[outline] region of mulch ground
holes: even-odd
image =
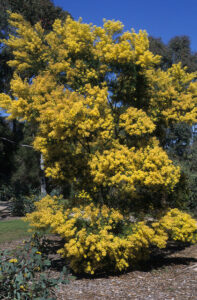
[[[148,262],[141,265],[136,270],[131,270],[122,274],[110,275],[106,273],[93,278],[83,277],[77,277],[67,285],[60,285],[56,292],[56,296],[58,300],[62,299],[69,300],[99,300],[123,299],[140,300],[197,300],[197,244],[186,248],[180,246],[179,248],[174,245],[170,245],[167,250],[155,254]],[[57,276],[63,263],[59,258],[51,253],[54,260],[52,275]],[[1,244],[0,249],[14,249],[17,245],[21,245],[21,241],[13,241],[15,242]],[[54,250],[56,241],[54,241]]]
[[[193,245],[188,248],[180,250],[181,249],[169,249],[166,255],[162,254],[155,256],[147,263],[141,266],[138,270],[134,270],[118,276],[111,276],[91,279],[83,278],[73,281],[67,286],[62,285],[57,295],[58,299],[63,299],[74,300],[78,299],[83,300],[104,299],[108,300],[113,299],[122,299],[143,300],[147,299],[156,300],[187,300],[185,299],[197,300],[197,245]]]

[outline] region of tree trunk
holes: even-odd
[[[41,184],[41,196],[43,196],[43,197],[47,194],[46,189],[46,182],[44,170],[44,159],[42,154],[41,153],[40,160],[40,174],[41,174],[40,178]]]

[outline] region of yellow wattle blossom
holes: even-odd
[[[15,258],[11,259],[8,261],[11,263],[17,263],[19,261]]]
[[[163,185],[168,190],[172,190],[178,181],[179,180],[180,172],[179,168],[174,166],[172,162],[168,157],[166,153],[159,145],[158,141],[154,139],[150,139],[150,144],[139,149],[133,148],[129,148],[123,145],[117,144],[110,150],[106,150],[101,154],[97,152],[95,156],[93,156],[89,163],[95,184],[101,184],[104,186],[112,186],[117,187],[124,192],[133,193],[139,185],[154,188],[155,190]]]
[[[147,133],[151,133],[155,130],[156,126],[155,125],[147,115],[146,113],[133,107],[131,107],[127,109],[125,113],[121,114],[120,119],[119,126],[124,128],[129,135],[138,135],[140,136]]]
[[[76,272],[84,272],[92,274],[101,269],[108,266],[113,266],[113,268],[121,271],[126,269],[133,264],[142,259],[148,258],[152,246],[165,249],[168,239],[192,243],[197,242],[197,228],[196,221],[187,214],[175,209],[171,210],[159,220],[149,225],[144,222],[131,223],[120,211],[104,206],[95,206],[92,202],[90,205],[77,207],[62,212],[64,220],[54,217],[62,210],[62,206],[57,204],[57,199],[47,196],[38,202],[36,211],[27,215],[27,220],[29,220],[32,227],[38,229],[43,228],[43,219],[41,218],[44,208],[50,221],[51,232],[58,234],[65,240],[64,247],[57,251],[64,257],[69,259],[71,268]],[[51,206],[56,207],[54,212],[51,210]],[[46,228],[48,228],[48,222],[46,222]]]
[[[160,221],[158,225],[156,222],[155,226],[153,223],[153,225],[157,231],[160,230],[167,232],[172,239],[176,241],[195,243],[197,242],[197,225],[196,220],[192,218],[189,214],[182,212],[175,208],[175,209],[170,210]]]

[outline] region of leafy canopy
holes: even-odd
[[[178,122],[191,124],[197,121],[197,109],[196,104],[197,84],[194,80],[196,73],[187,73],[186,68],[182,68],[180,63],[174,65],[166,71],[157,67],[161,58],[149,51],[149,41],[146,31],[133,32],[123,32],[123,24],[118,21],[104,21],[103,27],[99,27],[73,20],[68,17],[64,23],[58,19],[54,22],[52,30],[46,34],[39,22],[33,27],[19,15],[13,12],[10,16],[10,23],[17,31],[3,42],[13,50],[14,59],[8,62],[15,70],[11,83],[11,87],[14,99],[5,94],[0,94],[0,105],[10,114],[9,119],[15,118],[33,123],[38,128],[33,146],[44,154],[46,175],[59,180],[74,182],[76,186],[83,187],[99,199],[115,194],[119,199],[130,199],[138,196],[141,190],[162,191],[172,191],[179,179],[180,175],[179,167],[174,166],[161,146],[162,136],[162,129]]]

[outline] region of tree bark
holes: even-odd
[[[41,184],[41,196],[43,196],[43,197],[47,194],[46,189],[46,182],[44,170],[44,159],[42,154],[41,152],[40,161],[40,168],[41,178],[40,176]]]

